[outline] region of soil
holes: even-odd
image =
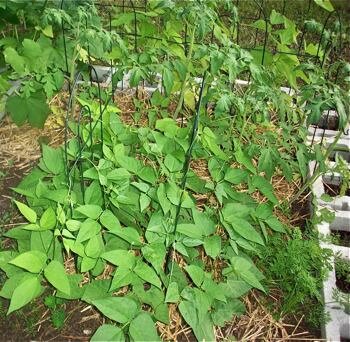
[[[20,169],[13,167],[12,168],[6,169],[1,168],[0,171],[5,175],[2,179],[0,177],[0,218],[3,218],[6,214],[6,213],[11,207],[11,197],[13,193],[10,188],[16,187],[21,180],[27,172],[27,170],[30,168]],[[1,225],[1,220],[0,223]]]
[[[349,338],[341,337],[340,338],[340,342],[350,342],[350,339]]]
[[[330,130],[338,130],[339,126],[339,117],[338,117],[331,115],[323,115],[317,125],[318,128]]]
[[[346,278],[343,276],[336,275],[336,285],[339,290],[345,293],[350,293],[350,282],[348,282]]]
[[[349,279],[350,269],[350,264],[347,265],[349,266],[346,273],[344,270],[340,273],[339,272],[337,269],[337,267],[335,268],[336,276],[336,285],[339,290],[345,293],[350,293],[350,283],[348,277]]]
[[[324,182],[323,182],[325,190],[325,193],[332,197],[335,197],[339,195],[340,194],[341,186],[339,185],[331,184]],[[350,196],[350,189],[347,189],[345,192],[346,197],[347,196]]]
[[[5,316],[6,308],[9,302],[2,299],[0,302],[1,306],[0,329],[0,341],[19,342],[23,342],[35,340],[40,341],[89,341],[92,335],[103,322],[101,315],[85,304],[77,301],[67,301],[63,306],[66,316],[63,328],[61,330],[53,327],[51,320],[51,315],[50,311],[44,304],[42,299],[39,299],[35,302],[25,307],[21,310],[13,313],[9,316]]]
[[[332,230],[331,235],[334,239],[334,243],[337,245],[348,247],[350,247],[350,232],[341,230],[337,231],[333,231]]]
[[[307,191],[305,191],[300,197],[300,198],[292,203],[292,221],[293,225],[299,227],[303,230],[307,227],[307,223],[311,218],[310,201],[310,197],[308,196],[312,195]]]

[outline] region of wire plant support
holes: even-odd
[[[330,12],[324,21],[317,45],[317,51],[315,56],[305,55],[302,51],[303,40],[306,34],[306,25],[303,23],[300,39],[293,51],[281,51],[275,47],[269,48],[270,20],[267,14],[265,0],[253,0],[256,10],[256,16],[241,16],[239,21],[233,16],[234,27],[236,34],[236,41],[244,50],[261,53],[260,64],[265,65],[267,53],[274,55],[290,55],[295,56],[301,60],[305,58],[313,58],[323,68],[325,64],[327,48],[342,53],[342,27],[340,14],[336,11]],[[111,36],[118,35],[124,40],[131,36],[134,53],[142,53],[141,40],[147,40],[158,42],[164,41],[164,37],[160,37],[156,34],[149,35],[139,31],[138,24],[138,17],[142,11],[147,14],[149,3],[145,1],[124,0],[115,4],[104,2],[94,2],[95,6],[101,10],[107,11],[106,27]],[[67,184],[70,184],[70,177],[75,167],[79,167],[87,142],[82,137],[83,128],[80,127],[86,119],[92,122],[92,114],[89,106],[82,106],[76,123],[77,127],[76,137],[78,141],[79,149],[75,160],[72,164],[68,151],[68,144],[71,136],[70,121],[74,119],[74,111],[75,99],[80,80],[82,76],[81,72],[76,73],[73,81],[71,81],[69,60],[66,41],[69,30],[63,18],[61,25],[69,96],[65,122],[65,138],[64,151],[65,155]],[[112,80],[109,86],[107,97],[102,95],[101,85],[97,81],[97,102],[99,106],[99,117],[94,125],[90,125],[89,136],[89,144],[94,145],[93,136],[97,136],[94,132],[98,132],[98,141],[101,153],[104,139],[103,132],[103,115],[107,107],[114,99],[114,94],[117,88],[113,75],[114,70],[123,66],[114,65],[111,58],[109,64]],[[112,11],[133,14],[133,32],[129,32],[118,29],[114,30],[112,19]],[[183,40],[179,41],[178,37],[169,37],[166,41],[167,43],[182,46],[187,56],[189,47],[187,23],[184,27]],[[338,22],[339,26],[338,39],[335,46],[331,35],[325,42],[325,32],[332,18]],[[200,107],[205,83],[204,76],[200,86],[200,93],[194,117],[192,136],[195,140],[195,131],[198,124]],[[92,79],[98,79],[96,68],[92,63],[93,58],[88,44],[87,49],[88,68],[91,86],[95,85]],[[253,38],[252,43],[245,46],[241,43],[243,34],[248,34],[241,29],[243,25],[246,30],[252,30]],[[257,28],[252,28],[251,22],[259,20],[264,23],[262,31]],[[191,149],[189,149],[183,169],[185,178],[191,154]],[[312,0],[308,0],[306,12],[303,16],[302,21],[306,18],[312,6]],[[214,42],[214,26],[211,31],[208,46]],[[236,0],[235,4],[238,9],[245,4],[243,0]],[[282,4],[282,14],[285,13],[288,3],[284,0]],[[81,173],[81,190],[84,194],[85,182]],[[318,127],[316,123],[311,145],[315,143],[314,138]],[[195,45],[204,44],[205,40],[194,41]],[[247,72],[247,79],[248,85],[251,80],[251,73]],[[331,53],[330,65],[334,62],[335,54]],[[60,8],[63,9],[67,1],[61,0]],[[138,97],[140,85],[136,85],[136,97]],[[228,15],[224,13],[219,13],[220,19]],[[327,121],[331,110],[327,110],[326,121]],[[321,55],[321,46],[325,46],[322,57]],[[325,132],[324,127],[321,142],[322,144]],[[257,45],[262,41],[262,47]],[[335,81],[339,75],[337,71]],[[348,135],[348,130],[343,132]],[[289,88],[289,94],[293,91]],[[223,47],[218,44],[219,49]],[[208,102],[205,107],[208,108]]]

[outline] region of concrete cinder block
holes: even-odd
[[[319,180],[315,183],[313,188],[315,188],[315,184],[317,187],[317,191],[314,191],[314,195],[316,195],[318,203],[320,207],[333,209],[337,211],[342,211],[346,212],[350,210],[350,196],[335,197],[329,202],[324,201],[321,199],[321,195],[325,193],[324,190],[324,185],[322,181]]]
[[[319,128],[316,126],[311,125],[311,126],[308,127],[308,135],[311,136],[322,136],[326,138],[327,137],[333,137],[337,135],[338,131],[326,129]]]
[[[335,110],[329,109],[331,110],[326,110],[321,113],[320,117],[317,122],[312,122],[312,125],[315,125],[322,129],[325,129],[334,130],[334,131],[338,130],[339,124],[339,116],[337,111]]]
[[[340,231],[349,232],[350,234],[350,208],[347,210],[340,210],[336,211],[336,213],[335,218],[333,222],[329,224],[329,228],[331,232],[336,232]]]
[[[120,80],[115,84],[113,84],[114,89],[117,90],[125,90],[130,88],[129,82],[131,73],[129,72],[125,72],[123,75],[122,79]],[[118,69],[116,69],[112,76],[110,81],[112,81],[112,78],[115,72],[116,74],[117,70]]]
[[[341,179],[340,175],[329,175],[327,174],[323,176],[318,178],[314,183],[312,189],[313,194],[316,198],[319,206],[333,209],[337,211],[341,211],[348,212],[350,209],[350,196],[335,197],[329,202],[323,201],[321,198],[322,195],[326,193],[326,188],[324,182],[337,185],[340,184]],[[350,211],[349,214],[350,216]]]
[[[332,269],[329,274],[328,279],[324,282],[323,287],[323,293],[325,304],[325,310],[328,314],[330,319],[325,325],[322,330],[324,338],[328,341],[336,342],[350,338],[350,315],[345,311],[343,306],[334,299],[333,294],[335,289],[337,288],[336,283],[335,264],[333,259],[332,265]],[[333,253],[340,253],[341,257],[349,261],[349,248],[345,247],[332,245],[328,245],[326,248],[332,249]]]
[[[111,81],[111,77],[115,71],[115,68],[109,66],[97,65],[92,65],[90,71],[90,73],[91,81],[99,83],[106,83]]]
[[[318,123],[314,123],[308,127],[308,134],[306,142],[307,145],[320,144],[326,147],[333,143],[335,139],[339,133],[338,126],[338,113],[334,110],[328,110],[323,112],[320,119]],[[350,145],[349,122],[342,131],[340,138],[337,143],[337,147],[341,150],[350,151]]]
[[[344,309],[341,304],[336,301],[334,297],[334,291],[337,287],[336,283],[335,262],[333,257],[331,262],[332,266],[327,278],[323,284],[323,296],[325,304],[325,312],[328,313],[330,320],[322,328],[323,337],[328,341],[337,342],[343,339],[350,339],[350,316]],[[328,237],[333,229],[339,230],[343,229],[343,223],[344,213],[341,214],[339,219],[339,211],[336,214],[336,220],[330,224],[323,222],[317,226],[319,233]],[[333,253],[349,261],[350,259],[350,247],[338,246],[321,240],[320,245],[322,248],[331,249]],[[344,229],[350,229],[348,224]]]
[[[325,325],[322,330],[322,334],[324,338],[328,341],[335,342],[339,342],[343,340],[346,340],[350,338],[350,319],[349,315],[344,312],[342,308],[338,303],[334,302],[334,298],[330,300],[332,301],[325,305],[325,311],[329,316],[329,321]],[[327,289],[326,291],[333,290],[331,289]]]
[[[251,82],[245,81],[247,80],[236,79],[235,82],[235,86],[239,89],[243,89],[250,85]],[[280,86],[280,90],[285,93],[291,96],[294,96],[296,93],[294,89],[287,87],[282,86],[281,88]]]
[[[341,196],[333,197],[332,201],[328,202],[321,200],[322,195],[326,193],[326,188],[325,183],[331,185],[341,185],[342,176],[339,174],[334,172],[334,173],[329,172],[319,177],[312,185],[312,191],[313,195],[317,200],[318,204],[320,207],[333,209],[337,211],[344,211],[345,213],[350,210],[350,196]],[[316,161],[311,161],[309,164],[309,176],[313,175],[316,168]],[[332,165],[334,165],[334,162],[328,162]]]
[[[148,96],[151,96],[157,89],[161,92],[163,91],[162,82],[162,75],[158,73],[155,74],[153,82],[151,82],[147,80],[142,80],[137,87],[131,87],[130,84],[130,79],[131,73],[129,72],[124,75],[123,80],[118,82],[116,89],[117,90],[131,90],[132,92],[136,92],[136,90],[141,90],[145,92]]]
[[[339,157],[340,157],[348,163],[350,168],[350,151],[348,151],[341,149],[340,150],[336,149],[330,154],[329,159],[330,161],[331,159],[330,166],[335,166],[335,162],[338,156]]]
[[[314,136],[327,138],[331,138],[337,135],[340,132],[337,130],[333,130],[320,128],[312,125],[308,127],[308,135],[310,136]],[[349,137],[349,134],[345,134],[347,133],[347,129],[343,129],[342,132],[341,138],[345,139]]]
[[[321,144],[322,146],[327,147],[332,144],[335,140],[336,136],[335,134],[322,135],[322,133],[318,132],[314,136],[313,134],[309,134],[306,139],[306,144],[309,145]],[[336,147],[336,149],[340,150],[349,151],[350,149],[350,135],[346,135],[342,134],[342,136],[338,139]]]
[[[350,232],[350,196],[336,197],[330,202],[321,201],[321,197],[325,192],[325,187],[324,182],[338,186],[341,182],[341,175],[336,173],[327,173],[318,178],[312,186],[312,191],[317,203],[316,214],[325,207],[334,212],[335,218],[332,223],[322,222],[316,226],[320,235],[325,237],[324,241],[320,241],[320,246],[323,248],[331,249],[333,253],[348,261],[350,260],[350,247],[336,245],[331,242],[331,233],[341,231]],[[322,333],[324,338],[328,341],[336,342],[343,340],[350,339],[350,317],[348,312],[346,312],[344,306],[334,298],[334,289],[338,291],[336,282],[335,261],[333,256],[331,263],[332,266],[327,278],[323,284],[323,296],[325,304],[325,311],[329,316],[330,320],[322,327]],[[316,161],[309,162],[309,172],[311,176],[315,169]],[[340,150],[344,159],[348,161],[349,159],[348,151]],[[334,167],[335,163],[331,161],[329,163],[330,167]],[[346,294],[340,292],[340,296],[346,296]],[[338,148],[332,157],[339,152]]]

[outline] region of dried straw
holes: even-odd
[[[249,295],[244,298],[244,302],[246,306],[247,312],[243,316],[234,318],[231,322],[224,327],[216,330],[217,341],[229,341],[232,335],[240,341],[291,341],[289,340],[305,341],[310,339],[315,340],[309,332],[304,330],[301,326],[303,317],[294,323],[288,323],[286,317],[282,317],[277,320],[261,301],[261,297],[256,291],[252,291]],[[275,296],[268,299],[274,301],[276,301]]]
[[[44,142],[51,146],[59,146],[63,144],[64,140],[64,112],[61,110],[54,115],[50,115],[46,121],[43,129],[31,127],[28,123],[18,128],[7,116],[3,121],[0,122],[0,167],[7,168],[12,165],[18,170],[26,169],[34,164],[41,156],[41,142]],[[59,107],[64,106],[65,93],[58,93],[52,100],[50,104],[55,107]]]

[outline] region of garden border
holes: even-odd
[[[316,225],[317,230],[321,237],[320,246],[323,248],[332,250],[333,254],[340,254],[343,259],[350,260],[350,247],[336,245],[331,242],[331,234],[332,230],[341,230],[350,232],[350,196],[345,196],[336,198],[331,202],[325,202],[319,198],[326,192],[323,183],[323,177],[337,177],[340,182],[340,176],[327,174],[318,178],[312,185],[312,191],[316,204],[314,215],[318,213],[323,208],[328,208],[334,213],[335,217],[333,223],[322,222]],[[330,319],[322,328],[323,337],[328,341],[339,341],[343,338],[350,339],[350,314],[346,313],[339,303],[334,298],[334,291],[337,287],[336,283],[335,264],[334,256],[331,257],[331,269],[327,277],[323,283],[323,296],[325,304],[324,311],[328,314]],[[330,143],[323,140],[325,135],[333,142],[338,132],[324,129],[318,129],[314,127],[308,131],[308,136],[307,143],[320,142],[326,145]],[[336,150],[347,148],[347,152],[350,152],[349,137],[344,135],[336,145]],[[315,169],[316,161],[309,162],[309,171],[311,177]]]

